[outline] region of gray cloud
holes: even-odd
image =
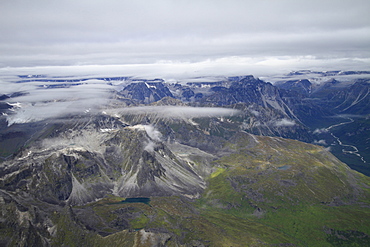
[[[353,65],[357,58],[366,59],[370,58],[370,21],[368,17],[369,1],[365,0],[320,1],[266,0],[259,1],[239,0],[222,1],[218,0],[188,1],[181,0],[177,1],[164,0],[148,1],[90,1],[38,1],[15,0],[0,2],[0,67],[17,66],[69,65],[100,64],[151,64],[160,61],[183,62],[217,61],[221,59],[235,57],[249,57],[265,61],[269,56],[284,60],[281,56],[299,59],[309,56],[318,62],[333,59],[342,59],[341,64]],[[365,59],[365,64],[369,65],[369,61]]]

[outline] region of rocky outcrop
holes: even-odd
[[[143,80],[145,81],[134,82],[125,87],[122,91],[119,92],[119,94],[127,98],[133,99],[137,101],[139,103],[143,103],[147,104],[155,102],[165,97],[173,97],[173,96],[169,89],[163,84],[165,82],[162,80],[156,80],[152,81],[148,80]]]

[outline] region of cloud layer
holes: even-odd
[[[205,61],[216,61],[227,58],[252,58],[262,62],[271,57],[278,59],[311,57],[318,61],[334,59],[342,59],[342,63],[350,64],[361,59],[370,59],[370,20],[368,16],[369,0],[331,0],[323,1],[263,0],[259,1],[241,0],[219,1],[221,0],[187,1],[156,0],[152,1],[121,1],[115,0],[104,2],[95,0],[65,1],[37,1],[15,0],[0,2],[0,67],[15,66],[27,66],[105,64],[155,64],[161,61],[176,63],[191,63]]]
[[[142,106],[138,107],[130,107],[118,109],[112,109],[106,110],[107,113],[114,114],[118,113],[122,115],[152,115],[156,117],[164,118],[185,119],[197,118],[206,117],[214,117],[231,116],[240,114],[241,112],[238,110],[228,108],[212,107],[199,107],[177,106]],[[146,130],[149,134],[147,128]]]
[[[7,119],[9,125],[16,123],[22,123],[39,121],[47,119],[62,117],[71,114],[84,114],[94,112],[101,107],[106,105],[110,100],[110,96],[115,87],[100,80],[89,80],[82,83],[70,84],[66,87],[47,88],[54,84],[43,85],[38,82],[32,82],[18,83],[6,82],[0,83],[10,91],[6,93],[20,92],[24,93],[23,95],[8,99],[8,103],[14,105],[12,109],[12,113],[8,114]]]
[[[45,81],[24,79],[23,81],[17,76],[10,77],[11,73],[0,79],[0,84],[4,90],[0,96],[3,94],[11,95],[16,92],[19,95],[3,100],[13,106],[6,115],[8,125],[46,120],[61,118],[68,116],[70,114],[77,114],[80,116],[105,113],[112,115],[121,114],[139,115],[143,114],[163,118],[189,119],[196,117],[217,117],[235,115],[241,113],[237,110],[225,108],[199,107],[171,106],[150,106],[119,108],[120,101],[115,101],[114,93],[121,88],[126,82],[123,80],[112,82],[108,82],[102,79],[86,79],[78,81],[79,75],[68,77],[74,82],[56,82],[54,77],[45,77]],[[147,127],[146,131],[153,140],[158,140],[154,131]]]

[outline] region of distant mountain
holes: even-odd
[[[312,90],[312,85],[310,81],[306,79],[302,80],[281,81],[274,84],[274,85],[279,88],[301,94],[305,96],[307,96],[311,94]]]
[[[352,85],[349,88],[343,89],[336,93],[329,96],[332,96],[329,100],[336,104],[335,110],[341,113],[358,114],[363,115],[370,114],[370,79],[365,80],[358,80]]]
[[[370,71],[344,71],[340,70],[326,71],[321,71],[303,70],[299,70],[297,71],[293,71],[287,74],[287,76],[307,75],[314,74],[321,76],[330,77],[334,76],[353,75],[369,75],[370,73]]]
[[[348,80],[348,78],[343,81],[336,79],[325,80],[319,84],[312,84],[312,93],[308,94],[300,93],[294,81],[279,82],[276,86],[282,90],[282,97],[305,125],[312,129],[314,138],[318,138],[317,142],[321,140],[321,144],[326,144],[337,157],[348,164],[355,169],[369,175],[368,164],[370,157],[368,150],[369,140],[370,136],[368,131],[370,128],[369,116],[370,102],[369,94],[370,90],[370,78],[360,78]],[[367,75],[367,72],[337,72],[332,75]]]
[[[165,81],[161,80],[155,80],[151,81],[144,81],[134,82],[125,87],[122,91],[118,92],[124,97],[129,98],[135,100],[139,103],[143,103],[147,104],[155,102],[165,97],[173,97],[172,93],[169,90],[163,83]]]

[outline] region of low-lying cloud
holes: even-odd
[[[176,106],[144,106],[140,107],[133,107],[123,108],[110,110],[106,111],[112,113],[117,113],[123,115],[151,115],[162,118],[188,119],[192,118],[209,117],[216,117],[231,116],[241,114],[241,111],[233,109],[228,108],[214,107],[198,107]]]
[[[149,137],[149,138],[145,143],[144,151],[145,150],[149,152],[153,152],[156,146],[157,146],[156,142],[160,142],[161,140],[162,134],[156,129],[151,125],[143,125],[139,124],[130,127],[128,128],[141,130],[146,132]]]
[[[326,141],[327,140],[322,139],[320,140],[314,140],[314,144],[321,145],[328,145]]]
[[[151,125],[144,125],[138,124],[140,125],[135,125],[128,128],[135,129],[137,129],[146,131],[147,135],[154,141],[161,141],[161,138],[162,134]]]
[[[330,131],[326,128],[318,128],[314,130],[313,133],[314,134],[320,134],[327,133]]]
[[[287,127],[294,126],[296,123],[294,121],[284,118],[280,120],[279,120],[274,123],[275,126],[282,127]]]
[[[19,123],[35,122],[47,119],[62,117],[69,114],[81,114],[93,112],[105,105],[110,101],[110,96],[115,88],[103,81],[93,80],[75,84],[74,84],[67,84],[61,87],[53,87],[49,88],[50,85],[41,86],[40,82],[35,82],[15,83],[11,82],[3,83],[7,86],[8,84],[13,90],[17,88],[20,89],[25,88],[28,90],[21,90],[22,94],[16,97],[7,99],[8,104],[14,105],[9,113],[6,114],[8,125]],[[14,84],[24,84],[20,87],[14,86]]]

